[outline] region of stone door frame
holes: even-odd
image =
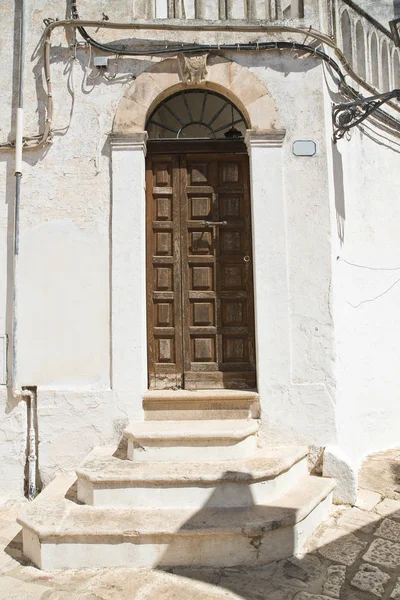
[[[288,303],[283,168],[283,146],[285,131],[275,127],[276,111],[265,85],[245,68],[229,61],[220,61],[208,68],[206,85],[228,97],[242,109],[252,127],[246,133],[245,139],[249,153],[254,269],[254,289],[257,371],[259,393],[262,398],[273,381],[288,380]],[[148,73],[144,73],[132,85],[121,101],[115,119],[113,132],[110,137],[112,192],[111,239],[111,321],[112,387],[117,393],[133,395],[134,411],[142,407],[142,395],[147,389],[146,247],[146,219],[145,162],[147,134],[144,130],[146,116],[156,103],[149,98],[147,105],[141,104],[142,115],[138,116],[138,95],[147,93],[149,88]],[[162,82],[167,83],[165,64],[158,79],[153,69],[150,74],[158,100],[176,91],[180,84],[169,86],[160,92]],[[230,89],[222,87],[217,79],[221,77],[221,65],[231,73],[233,68],[239,71],[231,81]],[[251,102],[244,96],[250,88],[259,96]],[[231,91],[240,81],[241,96]],[[168,59],[157,64],[169,63],[176,59]]]

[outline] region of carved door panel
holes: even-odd
[[[148,159],[147,189],[148,203],[148,270],[149,386],[158,388],[184,387],[188,389],[233,388],[252,388],[256,386],[255,367],[251,226],[247,155],[225,155],[189,154],[169,157],[155,156]]]
[[[155,156],[148,159],[146,175],[147,203],[147,289],[148,351],[149,377],[149,388],[160,389],[181,388],[183,383],[182,342],[182,315],[180,237],[179,167],[179,155],[171,156]]]

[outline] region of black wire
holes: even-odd
[[[329,65],[338,77],[342,85],[346,90],[350,97],[354,99],[363,99],[346,81],[338,63],[327,54],[321,50],[309,45],[296,42],[275,41],[273,42],[257,42],[230,44],[183,44],[165,47],[160,49],[140,50],[131,50],[115,45],[100,43],[90,36],[84,27],[78,27],[77,29],[85,41],[92,46],[104,52],[115,54],[119,56],[152,56],[170,54],[175,54],[181,52],[189,53],[219,51],[223,50],[229,51],[280,50],[287,49],[304,51],[312,54],[318,57]],[[392,125],[399,130],[400,122],[383,111],[379,109],[375,113]],[[72,0],[71,7],[71,14],[73,19],[79,19],[77,7],[77,0]]]
[[[306,51],[316,55],[325,61],[335,70],[341,81],[345,84],[345,79],[338,64],[324,52],[311,46],[295,42],[256,42],[232,44],[182,44],[159,49],[141,50],[132,50],[109,44],[100,43],[90,36],[84,27],[78,27],[78,30],[86,42],[100,50],[122,56],[146,56],[151,55],[174,54],[181,52],[189,53],[209,51],[228,50],[247,50],[251,51],[258,50],[266,50],[289,49]],[[79,19],[77,7],[77,0],[72,0],[71,11],[73,19]]]

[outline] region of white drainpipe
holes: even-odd
[[[35,497],[37,492],[36,479],[37,457],[36,452],[36,431],[35,426],[36,402],[36,391],[24,388],[18,392],[26,398],[28,421],[28,496],[28,500],[33,500]]]

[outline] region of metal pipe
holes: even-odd
[[[20,191],[21,189],[20,180],[22,176],[22,158],[23,136],[23,125],[24,79],[25,46],[26,32],[26,7],[25,0],[20,0],[20,24],[18,74],[18,101],[16,119],[15,163],[16,188],[15,199],[15,231],[18,231],[19,210],[20,200]],[[15,254],[18,254],[18,239],[15,239]]]
[[[17,362],[16,358],[17,352],[17,285],[18,263],[19,241],[19,219],[21,190],[22,168],[23,126],[24,81],[25,44],[26,36],[26,7],[25,0],[20,0],[20,14],[18,70],[18,90],[16,124],[15,161],[15,191],[14,214],[13,265],[13,296],[12,319],[12,371],[10,381],[11,388],[14,390],[16,382]]]
[[[13,273],[13,308],[12,355],[12,367],[11,386],[14,397],[25,398],[27,403],[28,441],[28,499],[33,500],[36,495],[36,472],[37,466],[35,416],[36,412],[36,391],[27,388],[15,389],[17,378],[17,362],[16,358],[17,352],[17,284],[19,241],[19,217],[21,193],[22,167],[22,155],[24,140],[23,136],[24,74],[26,31],[26,0],[20,0],[20,18],[18,72],[18,100],[16,118],[15,163],[15,193],[14,216]]]
[[[17,390],[16,393],[21,397],[26,398],[27,408],[28,434],[28,454],[27,458],[28,462],[28,481],[27,498],[31,501],[35,498],[37,493],[36,474],[37,466],[36,441],[35,417],[37,410],[37,394],[36,389],[22,388],[21,390]]]

